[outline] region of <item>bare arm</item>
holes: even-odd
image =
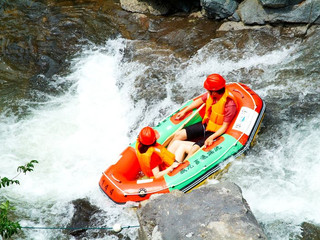
[[[186,113],[193,110],[193,109],[197,108],[204,103],[202,99],[203,98],[198,98],[185,108],[177,114],[176,119],[178,120],[184,116],[185,116]]]
[[[223,122],[223,124],[216,132],[206,139],[205,144],[203,145],[208,146],[212,145],[214,139],[215,139],[221,135],[224,134],[228,127],[230,123],[228,122]]]
[[[176,162],[174,162],[171,166],[162,171],[159,170],[159,166],[156,167],[152,169],[153,174],[156,179],[161,177],[166,174],[170,172],[180,164]]]

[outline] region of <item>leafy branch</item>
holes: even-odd
[[[34,163],[38,163],[38,161],[36,160],[31,160],[30,162],[23,166],[19,166],[17,169],[17,171],[21,173],[22,171],[25,175],[28,171],[29,172],[33,171],[34,165]]]
[[[17,233],[19,229],[21,229],[19,222],[14,222],[9,220],[8,217],[8,213],[13,210],[15,210],[15,207],[11,205],[9,201],[7,199],[7,201],[0,204],[0,234],[5,240],[5,238],[9,238],[13,235]]]
[[[21,183],[17,180],[13,180],[16,178],[22,173],[27,174],[25,173],[33,171],[34,165],[35,163],[39,163],[38,162],[37,160],[31,160],[31,161],[23,166],[19,166],[17,169],[18,175],[11,179],[6,178],[8,177],[0,178],[0,188],[10,186],[8,185],[15,184],[19,184]]]
[[[8,200],[0,204],[0,234],[3,238],[4,239],[9,238],[13,235],[17,233],[21,228],[19,222],[14,222],[10,220],[9,221],[8,215],[11,211],[15,210],[15,207],[11,205],[9,201]],[[14,179],[19,176],[22,173],[26,174],[28,172],[32,172],[34,168],[34,164],[39,162],[36,160],[31,160],[31,161],[23,166],[19,166],[17,169],[18,174],[13,178],[12,179],[8,179],[7,177],[0,178],[0,188],[4,187],[8,187],[10,185],[15,184],[19,184],[21,183],[17,180]]]
[[[17,180],[9,179],[6,177],[0,179],[1,180],[0,183],[0,188],[3,187],[9,186],[11,184],[19,184],[21,183]]]

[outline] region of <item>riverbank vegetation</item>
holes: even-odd
[[[10,201],[5,199],[0,205],[0,235],[5,239],[9,238],[13,235],[16,234],[21,227],[18,221],[14,221],[10,220],[10,216],[15,209],[15,208],[10,202]],[[6,177],[0,177],[0,188],[8,187],[9,186],[13,184],[20,184],[20,181],[16,179],[21,173],[27,174],[25,173],[30,172],[34,170],[34,164],[39,162],[36,160],[31,160],[31,161],[23,166],[19,166],[17,169],[18,174],[14,177],[10,179]]]

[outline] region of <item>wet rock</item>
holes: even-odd
[[[145,73],[146,76],[137,78],[135,82],[135,87],[134,94],[136,99],[145,99],[149,104],[153,102],[157,102],[167,97],[166,84],[166,76],[162,73],[160,71],[156,71],[148,69]]]
[[[276,8],[281,8],[289,5],[289,0],[260,0],[260,1],[263,6],[263,7]]]
[[[242,196],[241,189],[233,183],[226,182],[213,185],[210,185],[194,190],[190,193],[186,194],[176,191],[171,193],[153,197],[149,200],[142,203],[142,207],[137,212],[138,217],[140,224],[140,239],[209,239],[246,239],[267,239],[267,238],[251,211],[246,201]]]
[[[202,11],[206,17],[218,20],[225,19],[233,21],[241,21],[249,26],[255,24],[262,25],[269,23],[275,24],[282,23],[292,23],[297,24],[301,23],[310,24],[320,24],[320,1],[316,0],[246,0],[242,1],[238,0],[230,0],[226,1],[222,0],[200,0],[200,4],[196,0],[182,1],[177,0],[165,1],[156,0],[150,1],[128,0],[120,0],[122,8],[127,11],[139,13],[149,13],[155,15],[167,15],[179,12],[193,12]]]
[[[91,4],[90,0],[85,3],[81,1],[60,1],[59,2],[49,0],[38,2],[25,0],[21,1],[7,1],[6,8],[0,10],[0,57],[7,65],[16,70],[24,73],[23,78],[18,78],[25,80],[25,76],[30,79],[29,87],[36,86],[36,89],[46,91],[54,75],[59,74],[67,70],[68,66],[66,59],[81,49],[83,45],[89,41],[97,44],[104,43],[107,38],[117,35],[118,33],[108,14],[110,8],[109,3],[102,2]]]
[[[176,52],[181,53],[185,53],[190,55],[194,54],[197,50],[209,42],[214,37],[216,33],[216,29],[222,24],[220,23],[214,22],[207,19],[196,18],[194,19],[189,18],[188,20],[182,17],[173,17],[162,23],[161,26],[164,26],[163,30],[157,33],[155,36],[157,42],[168,46]]]
[[[222,32],[235,31],[250,30],[254,30],[265,28],[269,28],[270,30],[271,26],[270,25],[256,26],[250,26],[246,25],[242,22],[235,22],[229,21],[231,22],[227,22],[223,23],[217,31]]]
[[[67,227],[70,228],[81,228],[81,227],[85,228],[90,227],[91,223],[91,218],[94,214],[98,212],[98,208],[97,207],[92,205],[87,199],[78,199],[71,202],[74,206],[75,211],[70,223]],[[67,233],[73,236],[77,239],[81,239],[86,236],[86,230],[84,229],[76,229],[74,230],[68,230]]]
[[[299,4],[295,4],[300,1],[289,2],[293,5],[291,5],[281,8],[274,9],[265,7],[261,4],[260,0],[245,0],[240,4],[238,8],[238,12],[242,22],[249,25],[254,24],[279,23],[304,23],[309,24],[313,23],[320,24],[320,1],[316,0],[307,0]]]
[[[137,22],[139,25],[141,30],[146,31],[149,29],[149,18],[144,14],[135,13],[131,15],[133,16],[132,17],[133,21]]]
[[[206,14],[209,18],[218,19],[223,19],[227,18],[235,13],[236,8],[237,10],[238,2],[235,0],[227,0],[229,1],[221,0],[200,0],[202,6],[206,13]]]
[[[60,67],[58,63],[48,56],[42,55],[44,56],[41,56],[37,64],[40,66],[41,70],[41,72],[43,72],[46,77],[50,77],[59,72],[59,69]]]
[[[260,4],[259,0],[249,0],[242,2],[239,6],[238,10],[237,10],[241,20],[242,20],[243,23],[251,25],[256,24],[261,24],[259,25],[265,24],[265,20],[267,17],[267,15],[264,10],[262,5]]]
[[[174,16],[163,18],[145,14],[131,13],[124,13],[122,12],[117,19],[113,20],[118,24],[123,26],[122,33],[126,38],[138,40],[147,40],[161,47],[172,50],[184,57],[189,57],[195,53],[200,48],[206,44],[215,36],[216,30],[221,24],[204,18],[198,17],[186,16]],[[149,56],[143,56],[147,58]]]
[[[282,35],[290,37],[303,37],[307,34],[308,30],[308,27],[305,25],[301,26],[297,25],[299,26],[290,26],[282,28],[281,33]]]
[[[189,18],[204,18],[205,17],[203,13],[200,11],[196,11],[198,12],[194,12],[189,15]]]
[[[149,13],[155,15],[164,15],[168,14],[169,10],[169,9],[168,5],[164,2],[163,2],[156,0],[147,1],[131,0],[120,0],[121,6],[124,10],[132,12],[141,13]]]
[[[250,31],[263,32],[268,33],[268,32],[272,35],[277,36],[281,35],[284,38],[301,38],[305,37],[308,33],[312,33],[316,27],[311,27],[309,30],[307,25],[297,25],[281,26],[283,25],[276,26],[272,26],[268,24],[264,25],[246,25],[242,22],[237,22],[227,21],[229,22],[224,22],[217,31],[219,33],[227,33],[230,31],[240,31],[238,32]],[[242,34],[245,35],[246,33]]]
[[[228,20],[237,22],[241,21],[240,17],[237,11],[235,11],[233,15],[228,17]]]
[[[302,231],[300,239],[303,240],[313,240],[320,239],[320,228],[319,224],[318,226],[311,223],[305,222],[304,221],[301,225]]]

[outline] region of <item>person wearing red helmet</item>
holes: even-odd
[[[179,161],[183,161],[185,154],[189,157],[204,145],[205,146],[211,146],[214,140],[225,132],[236,114],[237,109],[235,99],[231,93],[226,88],[226,81],[220,74],[211,74],[206,79],[204,83],[204,87],[208,92],[178,113],[176,119],[181,119],[189,112],[205,103],[206,109],[203,121],[184,128],[176,133],[173,138],[168,147],[169,150],[176,154],[176,159]],[[194,139],[199,139],[195,142],[191,141]]]
[[[137,156],[141,169],[145,176],[159,178],[168,173],[178,166],[179,164],[175,159],[175,155],[169,151],[164,147],[161,144],[157,143],[157,136],[155,130],[150,127],[144,127],[140,132],[138,138],[136,142],[136,152]]]

